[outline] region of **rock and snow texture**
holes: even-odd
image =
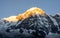
[[[16,21],[12,20],[13,17],[9,19],[11,19],[11,21],[8,19],[9,20],[5,19],[0,19],[0,38],[60,38],[60,15],[58,14],[57,14],[54,16],[45,14],[45,12],[43,10],[36,7],[32,8],[31,8],[24,13],[23,14],[19,14],[19,15],[15,17],[14,16],[15,20],[18,20]]]

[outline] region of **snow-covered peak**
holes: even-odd
[[[54,16],[49,15],[45,15],[44,11],[41,9],[36,7],[32,7],[34,8],[31,8],[22,14],[20,14],[17,16],[12,16],[7,18],[1,19],[0,20],[0,38],[41,38],[39,37],[44,38],[47,36],[51,35],[52,33],[52,35],[55,34],[59,34],[60,36],[60,18],[59,14],[58,14]],[[16,22],[14,22],[15,20]],[[17,20],[18,21],[16,21],[16,20]]]
[[[27,11],[22,14],[19,14],[16,18],[20,20],[23,20],[32,16],[36,16],[34,15],[38,14],[42,16],[46,15],[45,14],[45,12],[41,9],[37,7],[33,7],[27,10]]]

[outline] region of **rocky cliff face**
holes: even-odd
[[[27,18],[24,18],[22,21],[20,18],[20,15],[18,19],[19,19],[21,20],[19,20],[16,22],[10,22],[6,20],[2,19],[0,19],[0,38],[60,38],[60,15],[59,14],[53,15],[55,16],[49,15],[48,15],[44,13],[46,15],[40,15],[43,13],[38,14],[40,13],[37,14],[31,15]],[[40,10],[38,11],[40,12]],[[36,10],[35,11],[36,13]],[[25,14],[26,14],[26,13],[25,12]],[[29,14],[30,14],[30,13],[29,12]],[[24,16],[24,15],[23,14],[23,16]],[[25,15],[25,17],[26,17],[26,16]]]

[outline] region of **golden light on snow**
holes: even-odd
[[[15,18],[17,17],[16,16],[9,16],[11,17],[4,18],[2,19],[6,20],[10,22],[17,22],[19,20]]]
[[[28,9],[27,11],[23,13],[18,15],[19,16],[11,16],[7,18],[3,18],[3,19],[8,21],[11,22],[17,22],[19,20],[23,20],[31,16],[33,16],[37,14],[41,15],[42,16],[46,15],[45,14],[45,13],[42,9],[35,7]]]
[[[30,11],[34,14],[32,15],[36,14],[45,15],[45,13],[41,8],[33,7],[31,8],[25,12],[30,12]]]
[[[28,9],[27,11],[22,14],[19,14],[16,18],[20,20],[22,20],[31,16],[33,16],[37,14],[41,15],[42,16],[46,15],[45,14],[45,13],[42,9],[35,7]]]

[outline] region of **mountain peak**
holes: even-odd
[[[19,20],[23,20],[32,16],[38,15],[45,16],[46,15],[44,11],[40,8],[36,7],[33,7],[29,9],[25,12],[16,16],[11,16],[6,18],[2,18],[5,20],[11,22],[17,22]]]
[[[35,7],[33,7],[27,10],[27,11],[22,14],[19,14],[16,18],[20,20],[22,20],[31,16],[33,16],[37,14],[41,15],[42,16],[46,15],[45,14],[45,13],[41,8]]]
[[[28,12],[30,11],[35,14],[32,15],[36,14],[39,14],[43,16],[45,15],[45,13],[41,8],[35,7],[33,7],[29,9],[25,12]]]
[[[57,14],[53,16],[51,15],[46,14],[42,9],[35,7],[28,9],[27,11],[22,14],[20,14],[16,16],[11,16],[6,18],[6,17],[2,19],[0,19],[0,38],[51,38],[49,37],[54,38],[56,37],[56,38],[60,37],[60,14]]]

